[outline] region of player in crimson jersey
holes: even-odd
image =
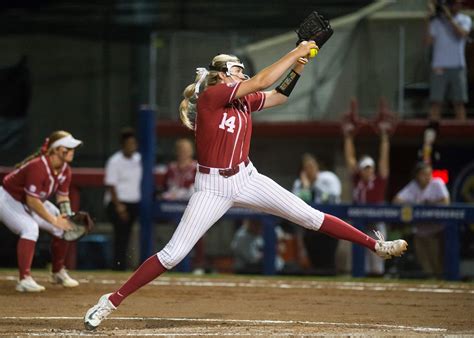
[[[375,240],[340,219],[312,208],[302,200],[267,177],[259,173],[248,157],[252,130],[252,112],[282,104],[286,101],[308,61],[307,57],[313,49],[317,47],[314,41],[303,41],[294,49],[280,59],[251,78],[244,74],[244,65],[234,56],[222,54],[216,56],[208,68],[198,68],[195,82],[186,87],[183,100],[180,106],[181,118],[184,124],[195,131],[198,166],[195,182],[195,191],[171,240],[161,251],[147,259],[121,288],[111,294],[102,295],[97,304],[87,311],[84,320],[87,329],[94,329],[129,295],[179,263],[188,253],[205,232],[233,206],[250,208],[282,217],[307,228],[363,245],[384,258],[401,255],[406,249],[407,243],[402,240],[386,242],[381,238]],[[263,91],[272,85],[290,68],[290,72],[280,85],[273,90]]]
[[[68,247],[68,242],[62,238],[64,231],[71,227],[65,216],[70,216],[72,213],[69,200],[69,187],[71,180],[71,171],[69,164],[73,160],[75,148],[83,142],[76,139],[69,133],[64,131],[55,131],[45,141],[41,149],[18,164],[16,169],[3,179],[3,187],[0,187],[0,222],[4,223],[11,231],[20,236],[17,246],[17,253],[19,273],[19,281],[15,289],[20,292],[36,292],[45,291],[44,287],[38,284],[31,276],[31,266],[40,229],[46,230],[53,236],[51,244],[52,262],[52,271],[51,282],[61,284],[66,287],[76,287],[79,283],[70,277],[64,267],[64,262]],[[56,194],[56,200],[60,207],[60,210],[47,199]]]
[[[165,190],[160,197],[166,200],[189,200],[194,190],[194,181],[197,169],[197,161],[194,160],[194,146],[191,140],[185,138],[181,139],[178,139],[175,144],[175,150],[176,160],[171,162],[168,164],[164,180],[164,186]]]

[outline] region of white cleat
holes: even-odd
[[[36,282],[31,276],[27,276],[19,281],[16,286],[16,291],[21,292],[41,292],[45,290],[45,287],[38,284]]]
[[[394,256],[398,257],[402,255],[407,249],[408,245],[406,241],[401,239],[393,241],[385,241],[383,234],[378,231],[373,230],[375,234],[378,239],[375,248],[375,253],[379,256],[384,259],[389,259]]]
[[[59,272],[55,273],[52,273],[51,278],[51,283],[56,284],[60,284],[65,287],[69,288],[76,287],[80,284],[79,283],[78,281],[70,277],[66,269],[62,268]]]
[[[51,276],[51,283],[56,284],[60,284],[66,288],[73,288],[79,285],[79,282],[69,276],[66,269],[63,268],[57,272],[54,272]]]
[[[106,317],[117,308],[112,304],[108,298],[112,293],[101,296],[97,304],[90,308],[86,313],[84,320],[84,325],[87,330],[95,330],[100,324]]]

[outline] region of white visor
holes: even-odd
[[[226,69],[227,67],[226,75],[228,76],[232,76],[232,75],[240,77],[238,75],[231,73],[231,68],[234,67],[239,67],[243,70],[245,69],[244,64],[239,62],[226,62]],[[250,77],[248,75],[244,74],[243,75],[243,80],[248,80]]]
[[[359,162],[359,169],[363,169],[367,167],[375,167],[375,163],[373,159],[372,158],[367,156],[368,157],[363,157]]]
[[[226,67],[229,72],[232,67],[241,67],[239,68],[245,69],[244,64],[239,62],[232,62],[228,61],[230,62],[226,62]]]
[[[74,138],[72,135],[69,135],[67,136],[55,141],[49,148],[51,149],[56,148],[61,146],[72,149],[77,147],[82,144],[82,141]]]

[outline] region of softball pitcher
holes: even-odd
[[[248,157],[252,130],[252,112],[282,104],[287,100],[307,62],[312,49],[318,49],[314,41],[303,41],[294,49],[280,59],[251,78],[244,74],[244,65],[234,56],[222,54],[215,56],[208,68],[198,68],[195,82],[186,87],[184,91],[184,98],[180,106],[181,118],[184,124],[195,131],[198,165],[198,170],[195,180],[195,191],[171,240],[161,251],[147,259],[135,272],[126,283],[115,292],[101,296],[97,304],[88,310],[84,319],[86,328],[90,330],[95,329],[127,296],[175,266],[184,258],[203,234],[233,206],[245,207],[272,214],[289,220],[306,228],[362,245],[384,258],[401,255],[407,248],[405,240],[385,241],[381,238],[375,240],[340,219],[313,209],[298,197],[281,187],[271,179],[259,173]],[[261,91],[273,85],[290,67],[293,67],[282,83],[273,90]]]
[[[83,142],[76,139],[69,133],[64,131],[55,131],[45,141],[41,149],[18,164],[16,169],[3,178],[3,187],[0,187],[0,221],[8,227],[11,231],[20,236],[17,245],[17,256],[19,272],[19,280],[15,289],[20,292],[40,292],[45,290],[44,286],[38,284],[31,276],[31,266],[40,229],[46,230],[53,236],[51,241],[52,269],[51,282],[61,284],[65,287],[76,287],[79,283],[70,277],[64,267],[64,262],[69,244],[62,237],[65,230],[69,230],[71,226],[64,216],[72,214],[69,199],[69,187],[71,179],[71,170],[68,164],[73,160],[75,148]],[[55,194],[60,210],[47,199]]]

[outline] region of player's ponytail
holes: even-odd
[[[21,167],[32,160],[40,156],[49,154],[51,150],[50,147],[54,142],[58,140],[71,134],[65,131],[60,130],[54,132],[48,137],[45,139],[41,147],[36,151],[28,156],[20,162],[15,165],[15,169]]]
[[[180,118],[183,124],[189,129],[194,130],[195,128],[196,106],[198,95],[206,89],[208,85],[210,72],[205,68],[197,68],[195,82],[189,85],[184,89],[183,94],[184,99],[181,102],[179,108],[180,114]]]
[[[195,111],[196,95],[195,91],[196,83],[191,83],[193,84],[188,85],[183,92],[184,99],[181,102],[179,107],[180,117],[183,124],[189,129],[194,130],[194,122],[191,121],[190,114],[195,115]]]
[[[199,94],[205,91],[208,86],[213,86],[219,82],[219,71],[213,70],[208,70],[205,68],[196,68],[196,77],[194,83],[189,84],[183,91],[183,96],[184,98],[179,105],[180,118],[183,124],[188,128],[192,130],[195,130],[196,105]],[[211,65],[213,69],[222,69],[226,67],[226,62],[240,62],[236,56],[224,54],[219,54],[213,58]]]

